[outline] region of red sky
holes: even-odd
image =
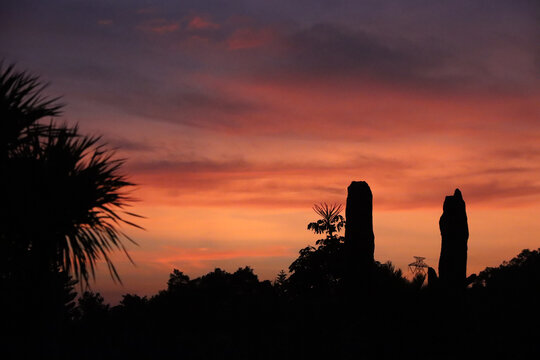
[[[117,260],[125,286],[113,285],[104,268],[94,287],[113,302],[123,293],[151,294],[164,287],[169,273],[175,267],[194,277],[218,267],[233,271],[240,266],[251,265],[262,279],[271,279],[295,259],[299,250],[318,239],[306,230],[307,223],[316,219],[311,204],[323,201],[345,203],[347,185],[354,180],[367,180],[374,194],[375,257],[380,261],[390,260],[405,271],[413,255],[425,256],[429,265],[437,266],[440,243],[438,224],[444,198],[459,186],[467,203],[470,231],[468,272],[476,272],[516,255],[523,248],[540,248],[540,92],[539,7],[536,1],[342,1],[254,2],[186,1],[179,3],[156,1],[72,2],[8,1],[0,19],[0,57],[35,73],[51,83],[48,94],[63,96],[65,121],[79,124],[84,132],[99,134],[127,160],[125,171],[139,185],[134,194],[140,200],[132,210],[148,218],[139,222],[147,231],[127,230],[140,245],[129,249],[137,265],[133,267],[120,255]]]

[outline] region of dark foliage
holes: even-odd
[[[300,255],[290,266],[290,277],[282,270],[274,282],[259,281],[251,268],[245,266],[232,273],[219,269],[193,280],[176,268],[170,275],[166,289],[149,299],[127,294],[118,306],[106,309],[98,295],[83,297],[86,310],[81,310],[81,314],[90,314],[89,309],[97,309],[94,316],[83,316],[72,324],[80,336],[68,342],[83,359],[110,356],[151,357],[177,357],[191,359],[224,358],[238,359],[389,358],[410,358],[419,356],[439,359],[500,357],[525,358],[540,354],[537,341],[539,313],[538,309],[540,262],[539,251],[524,250],[519,256],[497,268],[489,268],[470,280],[473,284],[463,291],[431,285],[424,287],[425,275],[421,274],[409,281],[390,263],[373,262],[370,273],[345,286],[342,281],[349,270],[342,264],[346,249],[340,236],[327,230],[326,237],[300,251]]]
[[[540,250],[533,250],[525,249],[519,255],[508,262],[504,262],[499,267],[495,268],[488,267],[483,271],[478,274],[473,284],[474,287],[479,287],[488,289],[493,292],[513,294],[514,296],[525,293],[536,294],[540,294]]]
[[[81,316],[72,323],[77,335],[68,339],[70,348],[79,358],[114,357],[178,357],[192,359],[222,358],[251,359],[300,358],[408,358],[420,355],[430,358],[510,357],[525,358],[538,353],[536,320],[538,316],[537,302],[524,300],[530,295],[538,296],[538,282],[535,277],[540,270],[537,251],[526,250],[516,258],[496,269],[486,269],[469,289],[462,293],[449,294],[423,286],[420,277],[409,282],[390,264],[376,264],[374,285],[357,294],[351,294],[327,288],[306,295],[294,289],[298,284],[291,283],[281,274],[279,282],[260,281],[249,266],[232,273],[219,269],[192,280],[176,269],[171,273],[167,289],[150,298],[127,294],[116,307],[108,308],[98,294],[84,294],[79,303]],[[500,284],[516,289],[512,277],[519,283],[524,278],[518,294],[500,291]],[[520,308],[510,307],[506,298],[514,298]]]

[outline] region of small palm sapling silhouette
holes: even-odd
[[[308,223],[307,229],[312,231],[317,234],[321,234],[326,233],[327,239],[332,239],[336,237],[336,234],[340,232],[345,225],[345,221],[342,215],[340,215],[344,207],[340,204],[333,204],[322,203],[313,205],[313,210],[322,218],[314,222]]]

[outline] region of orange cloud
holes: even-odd
[[[308,208],[315,201],[343,202],[346,187],[352,179],[366,179],[374,188],[378,208],[387,209],[439,208],[444,194],[459,186],[477,206],[502,208],[529,205],[540,199],[540,168],[536,165],[540,159],[540,147],[537,143],[539,133],[532,120],[538,106],[533,97],[511,98],[492,97],[446,98],[418,93],[406,94],[369,84],[357,89],[349,88],[308,87],[303,84],[246,84],[240,81],[226,83],[224,79],[196,77],[198,84],[228,96],[227,101],[197,97],[186,98],[193,110],[186,105],[173,114],[180,117],[187,114],[194,127],[166,125],[167,130],[149,138],[159,138],[163,149],[142,158],[139,154],[128,163],[128,171],[141,186],[141,196],[150,203],[272,208]],[[264,105],[249,107],[234,105],[231,99],[256,99]],[[513,117],[516,111],[526,116]]]
[[[220,25],[211,21],[200,16],[194,16],[189,22],[187,26],[188,30],[202,30],[215,29],[219,29]]]

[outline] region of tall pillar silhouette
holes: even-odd
[[[373,198],[371,190],[368,184],[363,181],[353,181],[348,188],[348,192],[346,208],[345,244],[349,260],[348,266],[358,270],[364,269],[370,266],[374,261],[374,238],[372,208]]]
[[[453,288],[461,288],[465,286],[466,282],[467,250],[467,246],[469,235],[465,203],[459,189],[456,189],[453,196],[446,196],[443,207],[443,213],[440,219],[439,224],[442,239],[441,246],[441,252],[439,262],[439,279],[442,286]]]

